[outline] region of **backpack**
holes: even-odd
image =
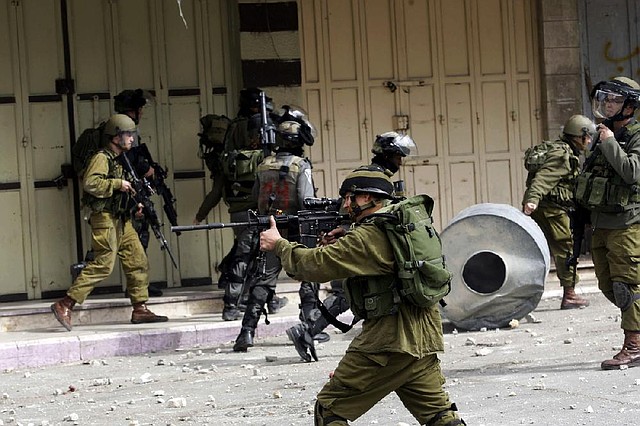
[[[258,165],[264,160],[264,154],[262,150],[232,150],[234,151],[224,153],[222,159],[222,167],[225,175],[229,181],[242,183],[255,182]]]
[[[411,197],[386,207],[379,212],[372,215],[377,226],[385,231],[393,250],[397,267],[398,289],[399,295],[413,305],[423,308],[428,308],[439,302],[450,292],[452,275],[446,267],[439,235],[434,228],[431,214],[434,204],[433,199],[424,194]]]
[[[221,154],[224,148],[225,135],[231,121],[229,118],[223,115],[209,114],[200,118],[200,122],[202,126],[202,132],[198,134],[199,138],[199,149],[198,156],[205,161],[205,164],[212,174],[216,174],[221,169],[220,160]]]
[[[88,164],[91,157],[106,145],[103,132],[105,124],[105,121],[96,128],[85,129],[79,137],[72,148],[72,165],[77,176],[81,177]]]
[[[524,161],[524,165],[527,171],[533,173],[537,172],[542,166],[545,162],[547,158],[548,153],[552,150],[557,148],[557,142],[542,141],[541,143],[529,148],[525,151]],[[564,142],[563,145],[567,145]]]

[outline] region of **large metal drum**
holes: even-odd
[[[487,203],[472,206],[457,214],[442,232],[441,236],[446,262],[453,275],[451,292],[445,299],[444,316],[458,328],[469,330],[478,330],[482,328],[497,328],[507,326],[512,319],[520,319],[535,309],[543,294],[545,280],[550,268],[550,254],[544,234],[533,220],[514,207],[508,205]]]

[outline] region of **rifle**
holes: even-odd
[[[154,170],[153,178],[151,179],[150,183],[155,193],[162,197],[163,203],[163,209],[169,222],[173,226],[177,226],[177,212],[175,208],[176,200],[168,186],[166,185],[165,180],[167,177],[167,170],[154,161],[146,144],[142,143],[133,149],[135,150],[145,159]]]
[[[281,229],[297,229],[299,236],[299,241],[306,246],[312,248],[317,246],[317,241],[319,236],[336,228],[341,221],[347,218],[347,215],[341,215],[338,211],[310,210],[300,210],[296,215],[282,214],[273,215],[276,222],[276,226]],[[261,231],[268,229],[270,225],[269,219],[271,215],[258,215],[254,210],[249,210],[247,220],[248,221],[227,223],[209,223],[197,225],[171,226],[172,232],[183,232],[188,231],[246,227],[250,229]]]
[[[261,123],[260,127],[261,143],[265,158],[271,154],[271,150],[275,145],[275,127],[269,118],[267,110],[267,106],[266,95],[264,91],[260,91],[260,105]]]
[[[120,157],[126,170],[128,171],[131,177],[131,182],[133,189],[132,197],[135,202],[142,205],[142,211],[160,244],[162,250],[167,252],[175,268],[178,269],[176,261],[169,247],[168,243],[161,230],[162,224],[160,222],[152,201],[150,200],[150,196],[154,194],[152,187],[144,177],[141,179],[137,177],[136,173],[127,156],[123,153]]]
[[[567,253],[567,258],[565,262],[566,266],[573,268],[573,284],[576,285],[577,271],[577,265],[579,262],[579,258],[582,248],[582,243],[585,235],[585,226],[590,223],[590,211],[582,206],[576,206],[576,208],[569,212],[570,222],[572,233],[573,242],[572,253]]]

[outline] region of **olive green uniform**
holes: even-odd
[[[634,121],[616,132],[614,136],[601,141],[592,155],[596,155],[595,160],[587,162],[587,166],[578,180],[577,198],[579,202],[591,210],[591,221],[594,229],[592,237],[592,255],[599,288],[612,303],[616,304],[613,288],[613,282],[625,283],[634,297],[640,297],[640,186],[640,124]],[[621,328],[628,331],[640,331],[640,302],[636,298],[630,308],[622,311]]]
[[[447,395],[442,388],[444,380],[436,353],[444,350],[441,318],[437,305],[425,310],[402,301],[397,313],[364,320],[361,333],[354,339],[330,380],[317,395],[325,421],[332,416],[350,420],[358,418],[389,393],[395,391],[406,407],[420,423],[424,424],[440,413],[440,417],[434,424],[444,424],[457,418]],[[375,223],[365,223],[356,227],[332,245],[313,249],[281,239],[276,242],[275,253],[280,259],[285,270],[296,279],[323,282],[348,277],[345,285],[348,295],[350,286],[367,286],[367,279],[393,278],[395,267],[393,251],[386,234]],[[346,424],[342,419],[334,424]]]
[[[571,254],[573,248],[568,209],[573,207],[573,195],[576,179],[580,170],[578,154],[568,143],[562,140],[553,141],[553,148],[548,151],[543,164],[534,172],[529,172],[526,184],[527,188],[523,198],[522,204],[533,203],[539,207],[531,214],[531,218],[539,225],[545,236],[556,267],[556,273],[562,287],[574,287],[579,280],[578,274],[574,275],[566,264],[567,257]]]
[[[83,182],[84,195],[83,202],[91,209],[90,222],[92,237],[91,246],[96,258],[86,265],[67,292],[68,296],[78,303],[83,303],[97,283],[107,278],[113,271],[117,257],[120,258],[126,278],[127,290],[132,303],[142,303],[148,301],[148,260],[138,236],[131,223],[129,195],[120,191],[124,177],[124,169],[116,160],[117,154],[106,148],[92,157],[85,171]]]

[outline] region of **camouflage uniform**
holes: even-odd
[[[556,273],[562,287],[574,287],[579,280],[577,273],[574,280],[574,274],[566,263],[568,257],[572,252],[572,238],[568,210],[574,207],[573,196],[576,178],[580,171],[579,158],[579,152],[565,140],[558,140],[552,143],[552,147],[547,153],[544,164],[535,172],[529,172],[526,184],[527,188],[523,198],[522,204],[532,203],[538,206],[531,216],[543,231],[555,262]]]
[[[316,407],[316,425],[347,425],[346,420],[355,420],[391,392],[395,392],[410,412],[421,424],[440,425],[458,425],[463,424],[455,413],[456,409],[442,388],[445,381],[436,352],[444,351],[441,317],[437,305],[425,310],[401,301],[398,313],[364,320],[361,333],[355,337],[331,378],[318,395]],[[277,241],[274,252],[280,259],[285,270],[296,279],[324,282],[342,278],[348,278],[345,284],[348,295],[350,286],[367,285],[367,277],[389,276],[395,274],[394,255],[386,234],[373,223],[365,223],[356,227],[333,244],[322,248],[310,249],[283,239]]]

